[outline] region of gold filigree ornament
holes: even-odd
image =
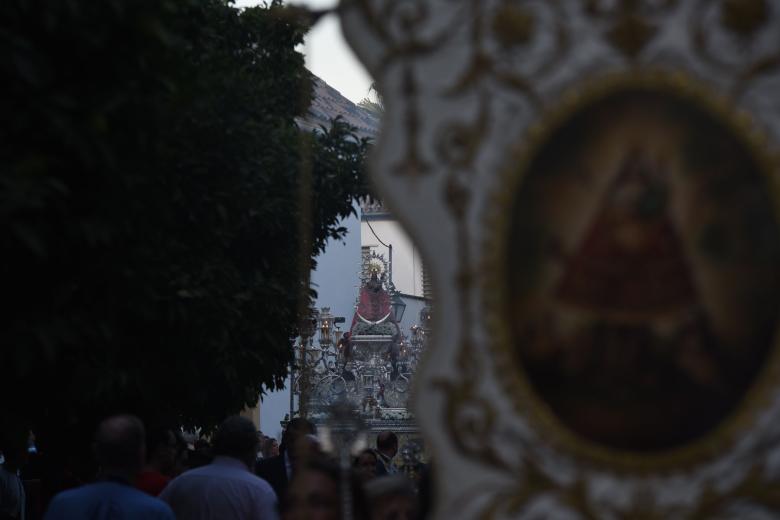
[[[340,12],[346,37],[383,90],[386,112],[372,162],[376,184],[384,201],[419,246],[436,285],[437,311],[431,352],[425,353],[415,382],[416,412],[444,478],[436,482],[441,498],[439,518],[529,516],[549,519],[564,511],[568,518],[713,518],[741,499],[780,509],[778,477],[780,461],[767,461],[770,451],[780,460],[780,429],[755,422],[779,416],[780,404],[771,394],[780,391],[780,348],[773,344],[761,371],[734,411],[715,428],[666,450],[647,453],[611,447],[588,439],[563,422],[531,382],[513,347],[513,327],[504,312],[509,298],[507,285],[510,211],[528,176],[531,161],[562,126],[598,101],[627,90],[641,89],[689,104],[727,130],[754,161],[772,195],[772,210],[780,209],[780,158],[775,147],[780,130],[772,82],[777,80],[780,59],[773,35],[780,22],[777,0],[746,0],[749,5],[723,0],[341,0]],[[737,105],[748,110],[774,136],[771,144]],[[543,514],[533,508],[539,501],[553,502]],[[762,21],[761,4],[770,6],[767,24]],[[683,487],[692,496],[680,497],[676,488]],[[522,143],[511,155],[506,150],[517,141]],[[755,430],[738,446],[740,435]],[[732,94],[729,100],[714,92]]]
[[[531,41],[535,27],[535,21],[533,15],[524,7],[509,3],[498,8],[493,15],[493,32],[496,38],[504,47],[508,48],[525,45]]]
[[[667,0],[659,2],[650,2],[638,0],[621,0],[608,7],[603,6],[608,2],[596,0],[585,0],[584,4],[585,12],[591,17],[597,20],[608,20],[608,27],[605,33],[605,40],[618,50],[629,60],[635,60],[644,49],[658,34],[657,22],[652,21],[659,15],[676,6],[678,0]]]
[[[650,40],[655,36],[657,29],[648,23],[641,17],[629,14],[624,17],[607,33],[608,39],[612,44],[630,58],[635,58]]]
[[[768,9],[767,0],[724,0],[721,9],[721,21],[723,25],[736,34],[742,37],[749,37],[756,33],[767,21]]]
[[[634,71],[630,73],[617,73],[597,78],[568,92],[530,128],[500,176],[489,204],[483,228],[488,234],[484,244],[480,267],[486,327],[494,333],[490,345],[494,359],[494,371],[515,406],[516,414],[527,419],[544,444],[556,452],[572,458],[582,467],[613,474],[645,478],[691,472],[733,449],[741,436],[752,429],[777,392],[780,379],[780,342],[777,333],[760,371],[737,407],[716,427],[702,436],[675,448],[647,453],[609,447],[586,439],[566,426],[534,388],[513,347],[513,332],[505,310],[511,305],[508,283],[510,268],[508,264],[513,205],[531,164],[538,151],[560,128],[586,108],[612,95],[637,90],[655,93],[688,103],[719,121],[752,155],[768,188],[776,219],[780,217],[780,155],[747,114],[738,111],[728,99],[719,96],[686,74],[652,70]],[[651,500],[635,500],[629,509],[611,512],[615,518],[708,518],[740,499],[752,500],[769,507],[780,509],[780,483],[767,480],[761,456],[755,453],[755,465],[737,483],[724,489],[709,484],[703,491],[700,501],[686,511],[658,506]],[[555,493],[560,500],[588,518],[600,518],[599,510],[588,500],[583,475],[565,487],[547,476],[539,461],[529,457],[527,470],[519,477],[517,493],[525,486],[531,486],[537,494]],[[509,494],[490,506],[495,510],[511,505],[514,512],[522,507]],[[463,403],[475,397],[466,395],[471,387],[467,382],[458,392],[450,391],[450,398]],[[449,405],[457,408],[460,404],[456,402]]]
[[[735,81],[730,92],[736,97],[744,93],[747,87],[756,79],[777,70],[780,66],[780,50],[777,43],[761,46],[761,40],[776,37],[778,29],[777,17],[771,18],[772,10],[780,8],[780,4],[774,1],[774,6],[770,6],[770,0],[695,0],[693,11],[698,15],[692,17],[688,33],[692,42],[692,48],[699,58],[709,65],[720,69],[722,74],[733,77]],[[717,13],[718,24],[708,23],[711,10]],[[723,36],[737,36],[730,38]]]

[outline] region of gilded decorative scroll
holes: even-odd
[[[387,110],[373,160],[374,178],[382,196],[419,245],[433,276],[437,305],[433,347],[417,374],[417,412],[441,473],[439,517],[614,518],[745,518],[780,509],[780,371],[773,295],[753,313],[742,312],[735,301],[761,302],[761,288],[774,295],[777,263],[773,264],[779,206],[780,80],[780,0],[344,0],[340,8],[346,36],[381,88]],[[551,318],[589,332],[613,363],[600,368],[620,384],[602,387],[603,397],[634,384],[634,401],[614,402],[603,427],[577,415],[577,409],[598,410],[587,396],[576,402],[555,394],[555,388],[583,363],[575,355],[553,360],[567,343],[584,345],[581,334],[544,339],[545,315],[538,309],[549,309]],[[551,228],[540,254],[545,258],[538,295],[530,290],[536,277],[509,275],[509,250],[513,248],[512,269],[522,264],[542,223]],[[616,251],[630,259],[644,251],[645,278],[634,283],[587,260],[614,257]],[[591,133],[572,134],[589,152],[567,148],[560,131],[583,114],[599,122]],[[689,401],[653,398],[655,379],[673,374],[683,383],[675,391],[692,391]],[[534,188],[542,201],[559,199],[564,210],[533,210]],[[646,421],[650,435],[642,439],[642,417],[629,409],[639,403],[655,421]],[[748,234],[761,230],[766,250],[743,246]],[[631,149],[632,121],[638,121],[648,138]],[[718,353],[744,344],[748,361]],[[679,426],[692,416],[687,434],[665,429],[664,420]],[[728,261],[754,275],[728,277]],[[639,346],[621,360],[618,347],[628,342]],[[620,375],[621,362],[649,369]],[[657,288],[654,279],[676,279],[672,289]],[[763,225],[732,228],[743,217]],[[540,173],[548,167],[560,180],[547,182]],[[614,285],[612,299],[593,300]],[[638,302],[631,291],[656,294]],[[680,345],[689,344],[667,357],[668,345]],[[699,418],[699,408],[721,402]],[[577,195],[581,185],[591,186],[584,197]],[[517,221],[534,224],[517,232]],[[675,138],[691,140],[676,149]]]

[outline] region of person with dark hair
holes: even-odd
[[[95,451],[100,468],[101,481],[58,494],[52,501],[46,515],[46,520],[77,520],[81,519],[98,520],[122,518],[145,518],[157,520],[174,520],[174,515],[167,504],[134,488],[132,484],[143,466],[145,459],[145,435],[143,423],[137,417],[129,415],[120,415],[108,418],[99,425],[95,438]]]
[[[199,439],[194,442],[194,448],[187,456],[187,469],[193,469],[207,465],[212,462],[214,457],[210,443],[204,439]]]
[[[165,428],[155,428],[148,431],[146,438],[147,456],[146,465],[136,479],[135,484],[137,488],[153,496],[159,495],[172,478],[178,450],[177,438],[172,430]]]
[[[265,459],[260,460],[255,467],[255,471],[258,476],[268,481],[277,495],[281,501],[285,496],[288,484],[297,468],[299,461],[304,459],[307,454],[316,454],[319,450],[319,446],[315,436],[316,428],[313,423],[304,418],[297,417],[290,420],[282,436],[282,441],[279,447],[279,455]]]
[[[263,446],[262,447],[262,459],[266,459],[278,456],[280,453],[279,444],[276,438],[269,437],[265,437]]]
[[[362,487],[352,474],[343,475],[338,466],[320,456],[314,456],[301,463],[290,483],[287,496],[282,505],[282,516],[284,520],[338,520],[348,517],[358,520],[368,520],[369,516],[365,498]],[[348,494],[344,495],[343,481],[349,482]],[[351,509],[349,516],[345,510],[346,506]]]
[[[373,479],[377,476],[377,471],[378,457],[373,449],[364,449],[354,460],[353,465],[353,469],[357,477],[364,483],[365,483]]]
[[[399,472],[392,461],[398,451],[398,437],[393,432],[387,431],[383,431],[377,436],[376,445],[377,447],[376,452],[378,460],[376,465],[377,475],[391,475]]]
[[[258,438],[254,424],[247,418],[232,415],[221,424],[213,439],[213,453],[215,457],[212,463],[186,472],[170,482],[160,496],[173,510],[178,518],[195,520],[246,519],[277,519],[276,497],[269,483],[251,473],[258,447]]]
[[[378,477],[365,485],[365,492],[369,503],[372,520],[412,520],[416,518],[418,512],[417,499],[412,485],[408,478],[401,474]]]

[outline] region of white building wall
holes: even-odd
[[[389,260],[390,256],[389,248],[381,243],[392,246],[392,267],[393,283],[398,291],[405,294],[422,297],[423,293],[422,274],[422,262],[419,251],[397,221],[387,214],[380,215],[364,215],[361,221],[361,246],[371,248]]]

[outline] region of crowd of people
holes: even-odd
[[[415,485],[393,462],[398,452],[398,437],[390,431],[378,434],[375,447],[363,450],[348,465],[339,463],[322,449],[314,423],[302,418],[294,418],[287,424],[280,443],[258,432],[251,420],[238,416],[227,418],[210,438],[194,438],[177,429],[145,428],[141,420],[132,415],[118,415],[102,420],[95,433],[94,450],[98,470],[91,482],[82,482],[75,478],[58,480],[61,491],[47,499],[26,475],[32,443],[3,441],[0,471],[0,520],[46,520],[161,519],[249,519],[322,520],[348,518],[358,520],[408,520],[426,517],[430,498],[427,468],[423,468],[420,486]]]

